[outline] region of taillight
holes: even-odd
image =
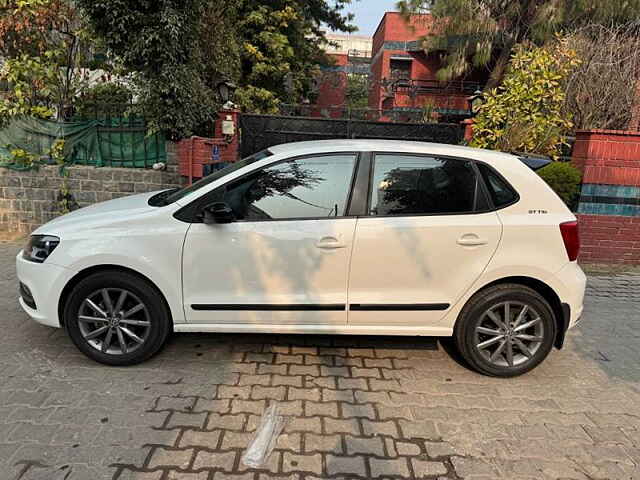
[[[567,222],[564,222],[559,225],[564,244],[570,261],[574,261],[577,259],[580,247],[578,223],[577,221],[571,221]]]

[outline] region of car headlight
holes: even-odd
[[[59,244],[60,240],[58,237],[49,235],[32,235],[29,240],[23,251],[23,257],[27,260],[40,263],[44,262],[47,258]]]

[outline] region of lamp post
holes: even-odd
[[[476,115],[481,105],[483,104],[484,100],[482,91],[476,90],[473,94],[467,98],[468,102],[472,117]]]
[[[223,103],[223,108],[229,110],[234,108],[235,106],[232,101],[233,95],[237,87],[233,82],[228,81],[224,81],[220,82],[217,86],[218,93]]]
[[[473,132],[474,118],[477,114],[479,109],[484,102],[484,97],[482,92],[479,89],[474,91],[474,92],[471,96],[467,97],[467,100],[470,112],[470,116],[464,120],[463,120],[462,124],[464,125],[464,139],[467,143],[471,142],[473,136]]]

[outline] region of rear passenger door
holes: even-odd
[[[358,219],[351,263],[349,286],[349,325],[370,325],[443,327],[438,323],[487,266],[498,245],[501,234],[501,224],[496,213],[491,211],[475,165],[469,160],[425,155],[394,153],[376,153],[371,157],[366,215]]]

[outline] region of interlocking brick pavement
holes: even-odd
[[[564,351],[555,351],[538,369],[523,377],[505,380],[487,378],[469,371],[433,340],[416,338],[191,334],[175,335],[162,353],[140,366],[114,369],[93,363],[77,352],[63,331],[40,326],[29,320],[17,306],[14,258],[19,246],[0,243],[0,328],[0,478],[10,480],[135,480],[400,479],[640,479],[640,276],[626,275],[590,277],[584,323],[570,335]],[[268,462],[260,469],[248,469],[240,459],[259,424],[264,407],[276,400],[290,418]]]

